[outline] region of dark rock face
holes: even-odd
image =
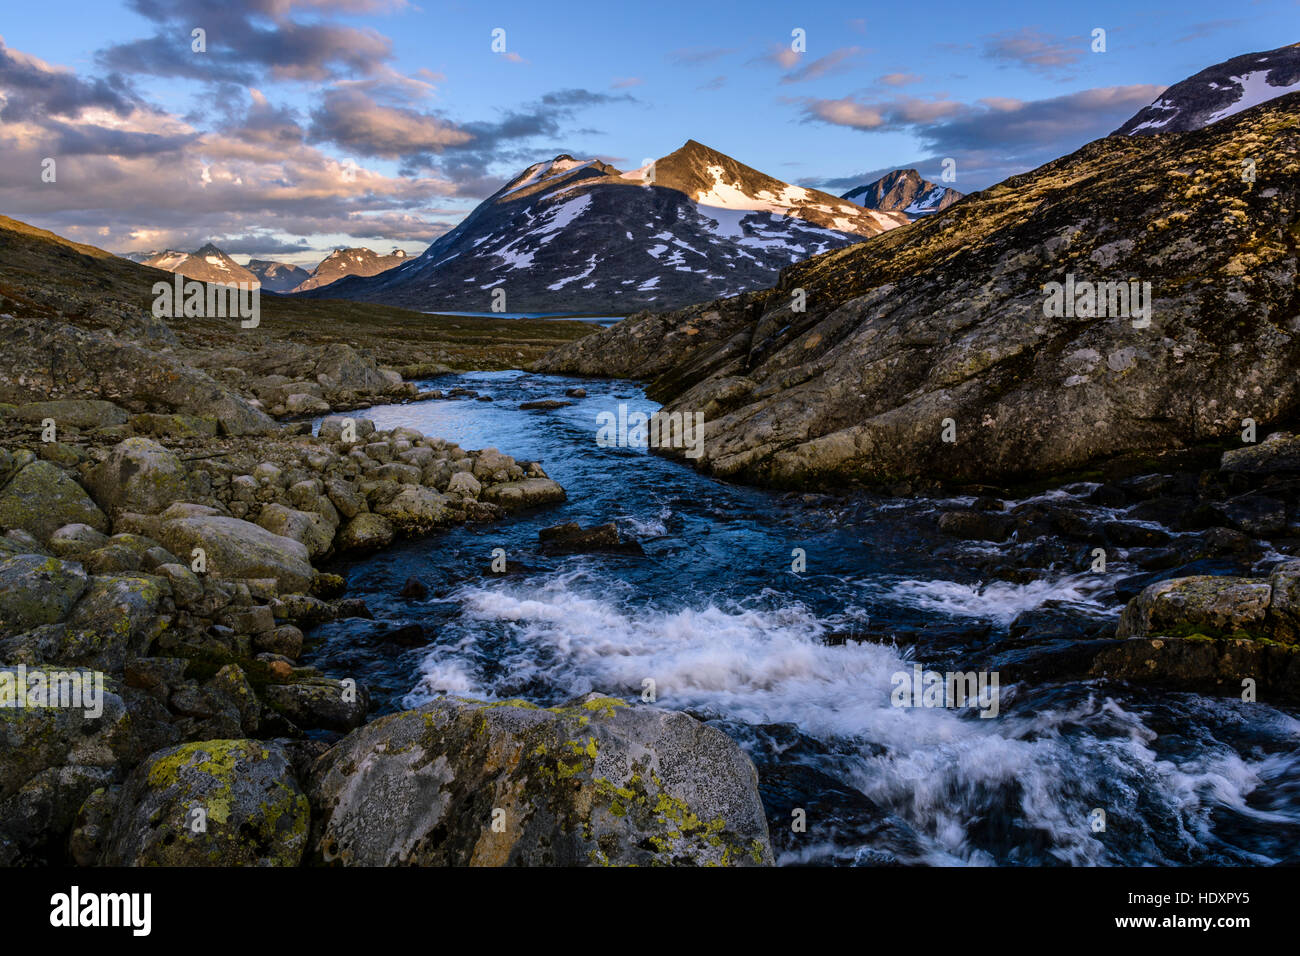
[[[1231,435],[1249,418],[1262,425],[1281,420],[1300,407],[1296,244],[1300,95],[1279,98],[1200,131],[1166,137],[1109,138],[978,194],[909,227],[786,269],[775,289],[662,315],[636,316],[548,355],[538,370],[651,378],[650,396],[666,403],[665,411],[704,413],[704,452],[693,464],[711,474],[783,486],[836,485],[855,480],[884,484],[907,478],[995,483],[1014,478],[1055,475],[1121,454],[1149,454]],[[1084,308],[1059,315],[1048,300],[1052,282],[1062,298],[1072,275],[1077,282],[1150,282],[1149,316],[1107,306],[1099,316]],[[1243,182],[1238,159],[1245,142],[1257,157],[1256,181]]]
[[[1245,54],[1212,66],[1170,87],[1154,102],[1137,113],[1112,135],[1149,135],[1198,129],[1265,101],[1300,89],[1300,44],[1293,44],[1269,51]]]
[[[965,195],[951,188],[938,185],[923,179],[916,169],[894,170],[875,181],[844,193],[842,197],[870,209],[899,212],[913,220],[942,211]]]
[[[902,213],[865,209],[849,201],[777,180],[696,142],[692,141],[646,168],[625,173],[595,159],[583,163],[566,155],[533,165],[476,208],[460,225],[435,241],[421,257],[372,278],[347,278],[309,295],[348,298],[429,310],[487,311],[494,308],[494,292],[505,292],[504,311],[583,311],[627,313],[650,305],[667,309],[769,285],[783,267],[818,253],[852,244],[909,222]]]

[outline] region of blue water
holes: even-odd
[[[656,408],[636,385],[511,372],[442,376],[424,387],[469,387],[495,399],[428,402],[369,409],[379,428],[407,425],[473,449],[493,446],[522,460],[536,460],[569,491],[569,501],[496,523],[464,526],[335,567],[381,621],[344,620],[318,628],[310,660],[328,672],[361,676],[385,712],[415,705],[441,694],[528,699],[546,706],[592,690],[693,714],[732,735],[753,757],[781,864],[1016,865],[1269,864],[1295,857],[1300,828],[1300,724],[1295,713],[1253,703],[1084,680],[1014,680],[1015,661],[1112,631],[1124,599],[1115,588],[1133,569],[1116,553],[1105,576],[1088,572],[1087,551],[1064,542],[970,543],[944,538],[935,527],[936,501],[784,494],[726,484],[639,449],[598,447],[596,415],[624,404],[648,412]],[[892,707],[892,676],[918,662],[938,670],[1000,670],[999,715],[982,719],[976,709]],[[611,522],[644,546],[645,554],[547,557],[537,553],[537,531],[563,521]],[[409,622],[424,626],[429,645],[409,650],[377,639],[379,627]],[[589,395],[555,411],[520,411],[522,400],[557,398],[579,383]],[[501,577],[489,570],[495,547],[526,570]],[[427,600],[402,600],[397,593],[412,575],[429,587]],[[1077,503],[1086,485],[1046,494]],[[807,832],[792,832],[793,810],[806,811]],[[792,570],[794,549],[805,552],[806,571]],[[639,700],[647,681],[654,681],[655,704]],[[1105,811],[1105,831],[1094,831],[1095,810]]]

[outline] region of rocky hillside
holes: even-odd
[[[252,287],[260,287],[260,281],[256,275],[236,262],[211,242],[191,254],[169,250],[146,259],[142,264],[158,269],[181,274],[201,281],[220,284],[246,284]]]
[[[1170,87],[1154,102],[1137,113],[1116,131],[1116,135],[1147,135],[1166,132],[1182,132],[1201,128],[1266,101],[1300,89],[1300,43],[1269,51],[1242,55],[1210,67]]]
[[[291,291],[309,278],[310,274],[307,270],[291,264],[259,259],[250,259],[247,268],[261,283],[262,290],[279,293],[286,293]]]
[[[638,316],[559,350],[538,364],[539,370],[654,378],[649,392],[673,411],[702,411],[706,416],[704,454],[695,464],[712,473],[779,485],[828,485],[926,476],[941,481],[992,481],[1057,474],[1122,454],[1144,454],[1237,436],[1247,418],[1261,424],[1285,420],[1299,409],[1300,305],[1296,290],[1300,156],[1300,96],[1293,93],[1198,131],[1154,137],[1111,137],[980,193],[911,226],[786,269],[773,289],[663,315]],[[1125,282],[1150,283],[1150,314],[1116,315],[1104,294],[1105,317],[1087,309],[1086,286],[1077,286],[1075,308],[1056,308],[1071,282]],[[1241,156],[1256,158],[1257,178],[1243,182]]]
[[[842,197],[870,209],[899,212],[904,214],[912,221],[945,209],[965,195],[950,188],[934,184],[922,178],[916,169],[894,170],[871,183],[856,188],[844,193]]]
[[[566,155],[529,167],[472,212],[457,228],[436,240],[422,256],[380,277],[342,281],[323,294],[430,310],[489,311],[496,293],[505,293],[504,311],[578,311],[627,313],[646,306],[673,307],[768,286],[783,267],[821,252],[852,244],[909,222],[901,213],[869,210],[824,193],[782,182],[694,141],[641,169],[623,172],[597,160],[580,161]]]
[[[407,255],[403,250],[397,249],[387,256],[382,256],[365,247],[336,249],[323,259],[310,274],[305,276],[292,291],[305,291],[321,288],[348,276],[374,276],[407,262]]]

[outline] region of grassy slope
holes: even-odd
[[[460,368],[507,368],[527,365],[551,349],[594,331],[589,323],[438,316],[368,303],[325,299],[302,300],[265,294],[261,299],[262,320],[256,332],[270,339],[310,344],[341,342],[372,350],[379,361],[397,368],[438,361]],[[125,316],[148,314],[153,301],[152,286],[157,281],[172,281],[172,274],[123,259],[97,248],[73,242],[11,218],[0,216],[0,313],[57,318],[88,328],[117,329]],[[167,322],[186,348],[237,346],[253,333],[232,320],[184,319]]]

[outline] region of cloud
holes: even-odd
[[[836,50],[808,63],[802,67],[783,76],[780,82],[784,84],[803,82],[845,70],[851,67],[853,61],[859,59],[863,52],[860,47],[854,46]]]
[[[392,58],[392,42],[375,30],[340,25],[315,19],[303,21],[292,18],[298,8],[316,18],[326,14],[355,14],[403,8],[404,3],[384,3],[365,0],[249,0],[131,0],[131,9],[155,25],[154,36],[108,46],[97,54],[98,63],[107,69],[136,74],[189,78],[211,83],[232,82],[250,86],[266,78],[315,82],[373,74]],[[191,36],[195,27],[205,30],[206,52],[193,52]]]
[[[717,75],[697,87],[697,90],[704,91],[714,91],[723,88],[726,84],[727,78],[723,75]]]
[[[916,74],[897,72],[883,75],[877,78],[876,83],[883,86],[898,87],[918,83],[922,81],[923,77]]]
[[[679,66],[696,66],[712,62],[722,57],[737,52],[732,48],[683,48],[672,51],[668,54],[669,61]]]
[[[871,132],[911,132],[937,165],[940,158],[958,157],[964,172],[964,189],[982,188],[1011,174],[1029,169],[1065,154],[1094,139],[1106,136],[1126,119],[1161,94],[1165,87],[1144,84],[1099,88],[1042,100],[1026,101],[1010,98],[985,98],[969,103],[954,100],[901,97],[880,101],[862,101],[849,96],[839,99],[806,99],[801,102],[805,121],[826,123]],[[824,180],[830,186],[849,184],[849,179]],[[855,184],[864,181],[852,176]]]
[[[1045,34],[1032,27],[1023,27],[1019,30],[1002,32],[984,37],[983,55],[987,58],[1017,65],[1040,72],[1053,72],[1072,65],[1082,58],[1085,48],[1077,37],[1062,39]]]
[[[457,127],[438,114],[405,107],[386,106],[378,102],[364,90],[356,87],[331,89],[324,94],[320,106],[312,111],[308,139],[316,143],[332,143],[355,155],[398,158],[414,153],[437,153],[450,146],[466,145],[474,140],[473,134]]]
[[[639,77],[616,78],[610,86],[614,89],[625,89],[643,85],[644,80]]]
[[[1176,43],[1183,43],[1209,37],[1247,22],[1242,19],[1220,19],[1211,21],[1206,21],[1193,24],[1187,32],[1173,41]]]
[[[0,35],[0,88],[4,93],[4,99],[0,106],[0,121],[15,122],[43,117],[61,117],[75,119],[89,110],[106,111],[118,117],[125,117],[145,106],[121,75],[113,74],[104,78],[82,79],[70,70],[56,67],[40,59],[8,47]]]

